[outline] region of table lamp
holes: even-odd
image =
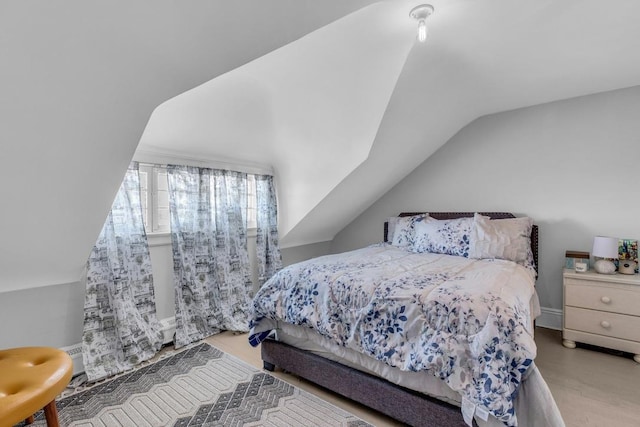
[[[618,245],[619,239],[612,237],[596,236],[594,239],[592,254],[596,260],[594,266],[595,272],[603,274],[614,274],[616,270],[615,264],[611,259],[618,259]]]

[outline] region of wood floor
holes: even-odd
[[[561,332],[537,327],[536,336],[538,351],[536,362],[556,401],[567,426],[574,427],[640,427],[640,365],[631,358],[586,348],[566,349],[561,344]],[[319,396],[377,426],[398,426],[402,424],[357,404],[291,375],[275,371],[276,376],[292,384]],[[207,339],[209,343],[257,367],[262,368],[259,350],[250,346],[247,340],[247,334],[236,334],[225,332]]]
[[[561,345],[561,332],[542,328],[536,328],[536,342],[538,346],[538,354],[536,362],[556,401],[567,426],[620,427],[640,427],[640,364],[636,363],[629,355],[621,356],[598,350],[581,348],[567,349]]]

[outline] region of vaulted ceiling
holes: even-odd
[[[432,0],[436,11],[429,21],[430,34],[426,44],[415,44],[415,24],[407,14],[418,2],[399,1],[281,0],[109,1],[69,0],[61,3],[33,0],[11,0],[0,2],[0,146],[2,189],[0,256],[0,291],[76,281],[100,229],[125,170],[136,149],[172,153],[187,158],[216,159],[259,165],[273,169],[279,190],[283,244],[291,245],[328,240],[429,156],[461,128],[478,117],[505,110],[640,84],[640,28],[635,21],[640,12],[640,2],[629,0],[602,2],[583,0],[512,2],[501,0]]]

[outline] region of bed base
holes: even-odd
[[[327,359],[312,353],[272,339],[267,339],[261,343],[261,354],[265,370],[273,371],[277,367],[289,372],[409,425],[429,427],[466,427],[459,407],[447,403],[391,383],[385,380]]]

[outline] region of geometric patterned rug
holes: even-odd
[[[63,398],[57,401],[58,413],[61,426],[103,427],[108,426],[118,427],[171,426],[181,427],[236,426],[341,426],[358,427],[371,425],[351,414],[309,393],[257,369],[234,357],[229,355],[206,343],[203,343],[105,382]],[[44,415],[40,411],[33,426],[46,426]]]

